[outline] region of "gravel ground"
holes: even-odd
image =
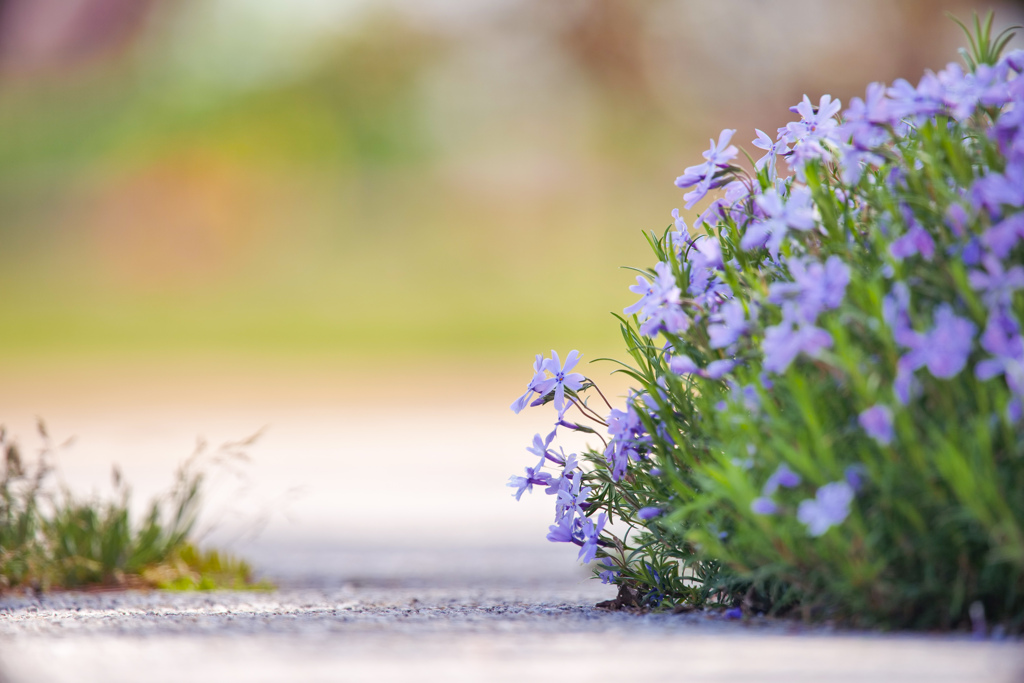
[[[608,597],[608,587],[589,582],[548,588],[444,588],[344,585],[334,589],[286,590],[269,593],[65,593],[0,599],[0,662],[8,683],[168,681],[493,681],[548,680],[566,682],[620,677],[650,681],[1016,681],[1024,680],[1024,649],[1019,641],[974,641],[964,637],[888,636],[804,628],[795,623],[760,619],[729,621],[716,614],[642,615],[594,609],[594,602]]]

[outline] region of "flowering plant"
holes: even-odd
[[[752,144],[766,153],[745,170],[729,129],[678,179],[687,210],[718,191],[689,228],[677,210],[666,233],[646,235],[657,261],[630,289],[641,297],[618,317],[631,362],[619,366],[637,385],[619,409],[608,404],[591,380],[573,372],[580,356],[537,358],[531,383],[512,409],[552,403],[558,414],[554,432],[533,439],[537,464],[509,482],[518,495],[539,485],[556,498],[556,515],[548,539],[577,544],[581,560],[601,559],[597,572],[636,605],[715,604],[778,614],[797,607],[808,617],[836,616],[887,626],[952,627],[983,617],[1019,631],[1024,622],[1024,243],[1024,50],[1000,56],[1012,33],[991,36],[991,18],[976,21],[965,63],[926,73],[919,83],[873,84],[846,108],[826,94],[815,105],[808,97],[790,110],[800,117],[771,136],[759,130]],[[552,447],[559,430],[578,430],[601,437],[602,447],[576,455]]]

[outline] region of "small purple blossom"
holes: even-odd
[[[536,384],[534,390],[543,396],[554,390],[554,405],[560,416],[564,413],[568,406],[565,401],[565,393],[566,389],[576,392],[580,389],[585,378],[582,374],[571,372],[579,362],[580,355],[577,350],[570,351],[563,366],[556,351],[552,350],[552,357],[544,360],[543,367],[547,372],[551,373],[552,377],[541,381]]]
[[[602,512],[599,515],[596,523],[589,518],[584,521],[582,530],[583,542],[578,557],[584,563],[589,563],[595,558],[600,539],[600,534],[605,526],[607,517],[606,513]]]
[[[529,384],[526,392],[511,405],[511,410],[517,414],[523,410],[528,405],[533,394],[537,392],[536,388],[537,384],[545,379],[543,368],[543,358],[542,354],[537,354],[534,366],[534,375]]]
[[[844,477],[846,481],[855,492],[859,492],[863,486],[867,475],[867,471],[865,466],[861,464],[853,464],[844,469]]]
[[[878,404],[871,407],[860,413],[858,417],[859,423],[868,435],[881,445],[890,445],[894,435],[892,411],[886,406]]]
[[[712,139],[708,150],[703,153],[704,163],[687,168],[675,181],[676,186],[685,189],[693,186],[693,190],[683,196],[686,201],[685,208],[690,209],[705,196],[708,191],[714,187],[719,172],[728,168],[732,159],[738,155],[738,149],[729,143],[735,131],[734,129],[725,129],[721,133],[717,143]]]
[[[927,261],[931,261],[935,250],[934,242],[930,234],[915,220],[911,224],[906,233],[891,243],[889,249],[890,255],[897,260],[901,261],[919,253]]]
[[[948,379],[957,375],[965,366],[973,345],[976,328],[972,322],[955,314],[949,304],[941,304],[935,308],[933,328],[926,333],[919,333],[911,329],[906,307],[909,303],[909,295],[904,286],[893,291],[901,300],[887,298],[885,309],[886,320],[893,329],[896,342],[910,351],[900,358],[897,364],[897,374],[894,387],[898,400],[904,404],[909,401],[912,376],[918,368],[926,366],[933,376],[940,379]]]
[[[755,197],[755,204],[761,213],[761,219],[748,225],[740,243],[741,248],[748,250],[766,246],[773,259],[778,260],[780,248],[787,234],[790,229],[805,231],[813,229],[816,225],[811,194],[805,186],[794,186],[785,199],[774,189],[770,189]]]
[[[843,522],[849,514],[851,505],[856,493],[847,481],[837,481],[825,485],[819,488],[814,499],[805,499],[798,505],[797,516],[798,520],[806,526],[810,535],[816,537],[823,535],[828,529]]]
[[[566,515],[557,523],[549,527],[549,532],[546,538],[552,542],[572,542],[575,522],[574,518],[570,515]]]
[[[654,506],[642,507],[637,512],[637,518],[644,521],[649,520],[664,514],[664,510],[660,507]]]
[[[826,330],[810,325],[795,326],[792,321],[784,320],[781,324],[766,328],[761,348],[764,355],[764,370],[775,373],[783,373],[801,352],[814,358],[821,350],[832,347],[833,341],[832,337]]]
[[[761,515],[770,515],[775,514],[778,510],[778,506],[771,498],[764,496],[753,499],[751,506],[751,510],[754,514]]]
[[[802,480],[800,476],[787,465],[783,463],[770,475],[763,488],[762,493],[766,496],[770,496],[774,494],[780,486],[786,488],[793,488],[799,485]]]
[[[737,341],[748,329],[745,309],[740,301],[730,300],[722,304],[713,318],[707,329],[710,341],[709,346],[714,349],[728,347]]]
[[[742,618],[743,614],[741,607],[734,607],[727,610],[723,613],[723,618],[730,620],[737,620]]]
[[[528,491],[532,492],[533,485],[548,486],[551,482],[551,474],[542,472],[540,466],[531,468],[529,467],[525,468],[526,477],[511,476],[506,486],[516,488],[514,495],[517,501],[520,499],[524,491]]]
[[[751,143],[756,147],[765,151],[766,154],[755,162],[755,169],[759,171],[767,164],[768,168],[768,180],[774,180],[777,175],[777,157],[786,154],[790,151],[787,143],[782,140],[773,141],[768,135],[759,129],[754,129],[759,137]]]

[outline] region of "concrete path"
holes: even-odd
[[[608,588],[589,583],[548,588],[419,588],[346,585],[336,589],[204,594],[135,593],[121,594],[53,594],[38,598],[8,598],[0,602],[0,661],[7,683],[297,681],[591,681],[595,680],[816,682],[823,681],[917,681],[932,683],[1024,680],[1024,649],[1019,642],[973,641],[969,638],[842,633],[756,618],[736,623],[711,614],[670,615],[613,613],[593,608],[595,602],[607,596]]]

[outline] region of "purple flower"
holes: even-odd
[[[780,139],[793,144],[793,148],[789,158],[790,167],[795,170],[798,178],[804,180],[803,169],[809,160],[824,158],[830,154],[824,143],[837,144],[841,142],[841,133],[838,129],[838,122],[834,117],[842,107],[839,100],[832,100],[830,95],[825,94],[821,98],[816,110],[806,95],[801,102],[789,110],[801,115],[801,121],[788,123],[780,132]]]
[[[969,320],[956,316],[948,304],[939,304],[934,315],[934,326],[928,335],[928,343],[924,350],[924,363],[935,377],[946,379],[956,376],[965,365],[972,346],[976,328]]]
[[[1004,173],[990,172],[976,181],[972,187],[968,198],[977,209],[984,208],[994,217],[999,217],[1003,215],[1004,207],[1016,208],[1024,206],[1024,162],[1019,161],[1011,162],[1006,165]]]
[[[574,518],[570,515],[565,515],[557,524],[549,526],[549,532],[546,538],[552,542],[573,542],[573,529],[575,522]]]
[[[761,515],[768,515],[775,514],[778,510],[778,505],[770,498],[763,496],[753,500],[751,504],[751,510],[754,514]]]
[[[1012,305],[1013,293],[1024,287],[1024,267],[1017,265],[1005,271],[1000,260],[991,255],[983,256],[982,262],[987,272],[977,270],[969,272],[969,282],[972,288],[984,292],[983,299],[989,308],[1008,307]]]
[[[709,363],[706,369],[701,369],[692,359],[685,355],[680,354],[670,357],[668,363],[669,369],[676,374],[692,374],[709,379],[719,379],[730,372],[735,367],[736,362],[730,359],[717,360]]]
[[[913,220],[907,232],[899,238],[893,241],[889,248],[889,253],[899,261],[919,253],[926,261],[931,261],[935,248],[934,242],[931,236],[917,221]]]
[[[964,207],[958,203],[951,203],[946,210],[946,222],[956,237],[962,237],[966,232],[970,217]]]
[[[798,486],[801,482],[801,477],[783,462],[769,478],[764,485],[762,492],[765,496],[770,496],[774,494],[780,486],[787,488],[792,488]]]
[[[704,376],[709,379],[720,379],[734,369],[736,365],[736,361],[730,359],[714,360],[709,363],[703,373]]]
[[[533,394],[537,392],[536,387],[538,383],[544,381],[545,377],[543,370],[543,358],[541,354],[537,354],[534,366],[534,375],[528,386],[527,391],[511,405],[511,410],[517,414],[523,410],[528,404]]]
[[[863,485],[868,472],[863,464],[853,464],[844,469],[844,477],[846,481],[855,492],[859,492]]]
[[[606,567],[605,571],[600,572],[599,577],[603,584],[613,584],[617,578],[622,573],[615,569],[615,565],[611,558],[607,557],[602,558],[602,565]]]
[[[537,383],[534,390],[543,396],[554,390],[554,405],[560,416],[564,413],[567,408],[565,401],[565,390],[578,391],[586,377],[581,374],[571,372],[580,359],[580,353],[576,350],[569,351],[564,367],[560,364],[560,360],[556,351],[552,350],[552,357],[543,361],[543,369],[552,374],[551,378],[545,379]]]
[[[551,482],[551,475],[540,471],[540,466],[531,468],[527,467],[525,470],[527,476],[523,477],[515,476],[511,476],[507,485],[518,490],[512,495],[519,501],[524,491],[528,491],[532,492],[533,485],[548,486]]]
[[[1006,258],[1017,243],[1024,238],[1024,212],[1019,212],[1009,216],[991,227],[981,237],[982,242],[1000,258]]]
[[[886,93],[890,99],[889,106],[893,120],[906,119],[916,123],[939,113],[943,111],[942,90],[941,86],[933,72],[927,71],[916,89],[904,79],[897,79]]]
[[[741,248],[748,250],[766,245],[774,260],[778,260],[779,251],[789,228],[804,231],[813,229],[816,225],[811,193],[805,186],[795,186],[790,191],[789,196],[784,200],[775,189],[770,189],[754,198],[755,204],[762,214],[763,218],[748,225],[740,243]]]
[[[707,330],[709,337],[709,346],[714,349],[726,347],[736,342],[748,329],[745,310],[742,304],[735,300],[730,300],[720,306],[716,315],[712,317],[713,322],[708,326]]]
[[[691,209],[693,205],[700,201],[715,184],[717,174],[728,167],[730,161],[738,155],[738,151],[736,147],[729,144],[733,135],[736,131],[732,129],[725,129],[721,133],[717,144],[712,138],[709,149],[702,154],[706,160],[703,164],[690,167],[685,170],[683,175],[678,177],[675,182],[678,187],[684,188],[695,187],[692,191],[684,195],[685,209]]]
[[[843,522],[849,514],[851,504],[855,495],[853,488],[845,481],[837,481],[825,485],[819,488],[814,499],[806,499],[799,504],[797,512],[797,519],[806,526],[810,535],[816,537],[823,535],[828,529]]]
[[[894,287],[894,294],[908,299],[896,302],[888,297],[884,309],[886,319],[894,331],[894,338],[900,345],[911,349],[897,362],[897,375],[894,386],[898,399],[904,404],[909,401],[912,376],[916,369],[925,365],[934,377],[946,380],[957,375],[966,363],[972,347],[976,328],[969,320],[956,316],[950,306],[944,303],[935,308],[933,329],[924,334],[915,332],[909,325],[909,317],[906,311],[909,295],[904,287],[900,288]]]
[[[890,445],[894,435],[892,411],[886,406],[879,404],[869,408],[859,414],[858,421],[868,435],[881,445]]]
[[[770,285],[768,299],[771,303],[783,304],[783,317],[794,322],[814,323],[821,312],[836,308],[842,303],[850,277],[850,269],[837,255],[831,255],[824,264],[808,259],[791,259],[788,264],[792,282],[777,282]]]
[[[655,276],[653,281],[649,281],[643,276],[637,276],[637,285],[630,286],[630,290],[641,295],[641,299],[623,310],[628,315],[639,314],[645,318],[640,329],[641,333],[652,337],[662,330],[676,335],[684,332],[690,324],[690,319],[683,311],[681,305],[681,292],[677,285],[669,263],[659,262],[655,267]]]
[[[674,245],[679,246],[684,244],[688,241],[689,233],[685,220],[681,216],[678,208],[672,210],[672,216],[675,230],[670,233],[671,238]]]
[[[637,518],[645,521],[662,515],[665,511],[661,508],[656,506],[642,507],[637,513]]]
[[[577,470],[571,477],[567,475],[562,477],[560,488],[557,492],[555,506],[556,522],[567,516],[571,517],[584,514],[583,504],[587,499],[592,491],[591,487],[582,486],[582,473]]]
[[[563,464],[548,449],[556,434],[557,430],[554,430],[542,439],[539,433],[534,436],[532,446],[527,447],[527,451],[539,457],[542,465],[545,459],[547,459],[558,464]]]
[[[669,369],[676,374],[698,374],[702,371],[697,364],[688,356],[683,354],[671,356],[669,363]]]
[[[724,619],[734,620],[741,619],[743,615],[742,608],[740,607],[734,607],[727,610],[723,613]]]
[[[586,519],[583,525],[583,542],[578,557],[585,563],[589,563],[595,558],[600,539],[600,534],[604,527],[606,522],[606,514],[602,511],[598,516],[597,523],[590,519]]]
[[[776,178],[777,174],[776,164],[778,155],[784,155],[790,151],[787,143],[781,140],[774,141],[765,133],[758,129],[754,129],[759,137],[751,143],[756,147],[766,151],[766,154],[755,162],[755,169],[759,171],[767,164],[768,166],[768,179],[772,181]]]
[[[762,344],[765,370],[775,373],[783,373],[801,352],[814,358],[821,350],[832,347],[833,337],[826,331],[812,325],[794,326],[793,322],[785,320],[778,325],[766,328]]]

